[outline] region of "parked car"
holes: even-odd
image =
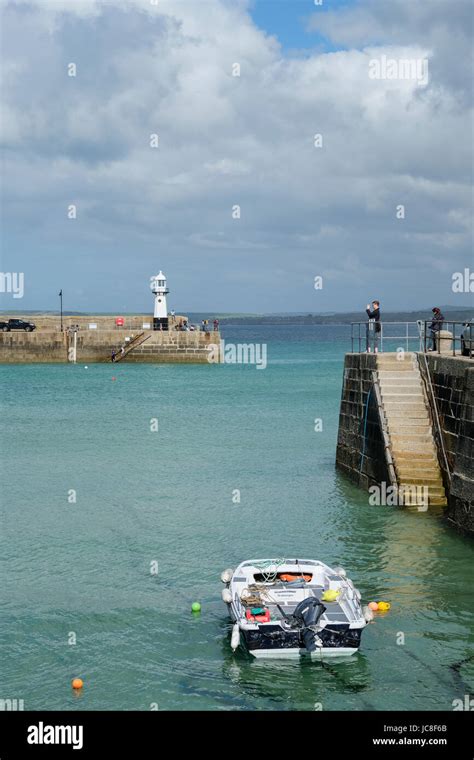
[[[31,332],[36,329],[36,325],[34,323],[25,321],[20,319],[9,319],[8,321],[4,321],[0,322],[0,328],[3,332],[7,332],[13,330],[23,330],[27,332]]]
[[[473,351],[474,353],[474,320],[471,320],[471,322],[467,322],[463,324],[463,331],[461,335],[461,352],[463,356],[470,356]]]

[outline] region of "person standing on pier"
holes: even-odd
[[[437,339],[437,335],[442,329],[445,318],[441,311],[438,307],[432,309],[433,316],[431,323],[428,328],[430,331],[430,338],[431,344],[427,351],[432,351],[436,350]]]
[[[367,325],[366,342],[366,348],[367,352],[371,352],[371,344],[373,341],[374,352],[378,354],[378,347],[381,330],[381,324],[380,303],[377,299],[372,302],[372,310],[370,304],[367,304],[366,308],[366,312],[369,318]]]

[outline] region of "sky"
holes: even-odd
[[[388,311],[439,305],[467,306],[474,303],[468,275],[474,271],[472,223],[472,47],[473,5],[471,0],[321,0],[101,0],[0,0],[2,28],[1,83],[3,181],[1,189],[1,272],[24,273],[24,296],[0,291],[0,309],[50,310],[59,308],[58,291],[63,290],[66,311],[152,311],[149,278],[161,269],[168,277],[169,307],[189,311],[273,313],[364,310],[367,301],[378,298]],[[453,274],[467,270],[463,292],[453,292]]]

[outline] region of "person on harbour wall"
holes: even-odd
[[[437,335],[442,329],[445,318],[441,311],[439,307],[435,307],[431,310],[433,315],[431,324],[427,327],[430,331],[430,346],[428,347],[428,351],[433,351],[436,349]]]
[[[374,353],[378,352],[379,341],[381,330],[381,321],[380,303],[378,300],[374,300],[371,304],[367,304],[366,311],[369,319],[367,324],[366,335],[366,351],[371,352],[372,345],[373,343]]]

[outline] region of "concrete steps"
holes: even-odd
[[[395,368],[381,369],[378,372],[379,377],[383,379],[407,379],[416,378],[417,374],[415,370],[411,368],[400,370],[394,367]]]
[[[432,466],[423,466],[413,465],[407,460],[400,460],[397,465],[397,471],[401,476],[408,480],[420,478],[427,480],[432,479],[441,480],[441,475],[439,474],[434,475]]]
[[[400,420],[396,420],[390,423],[390,428],[394,430],[397,429],[401,429],[402,430],[410,428],[414,428],[414,433],[419,428],[426,429],[426,425],[430,426],[430,422],[428,416],[424,417],[418,417],[408,416],[405,418]]]
[[[402,401],[408,400],[413,402],[420,401],[422,402],[424,397],[420,389],[415,386],[400,386],[386,387],[384,384],[382,394],[382,398],[393,401],[397,400]]]
[[[377,356],[377,369],[381,372],[405,372],[412,373],[414,370],[413,362],[412,358],[406,358],[402,361],[398,361],[397,359],[388,358],[387,356]]]
[[[424,402],[398,401],[385,400],[383,407],[390,411],[391,410],[395,412],[398,410],[403,410],[404,414],[409,414],[411,418],[423,419],[424,418],[429,419],[429,415]]]
[[[391,422],[388,427],[391,432],[391,442],[395,447],[397,443],[410,442],[414,443],[419,442],[425,444],[426,441],[432,441],[432,434],[431,429],[423,427],[423,428],[420,427],[413,429],[413,426],[406,426],[403,428],[395,428]],[[396,425],[400,424],[398,421]]]
[[[430,418],[427,410],[425,404],[407,404],[390,401],[386,401],[384,404],[384,408],[389,412],[393,412],[394,416],[398,415],[402,419],[406,419],[409,413],[410,420],[429,420]]]
[[[446,504],[447,502],[444,487],[437,487],[429,485],[420,485],[418,493],[422,496],[426,493],[428,497],[428,504],[432,504],[436,503],[438,505],[442,503]],[[417,500],[413,499],[412,504],[417,503]],[[417,493],[417,488],[412,489]],[[411,484],[407,484],[406,483],[407,487]]]
[[[392,447],[392,455],[397,462],[398,463],[402,464],[406,462],[411,463],[415,466],[431,469],[437,462],[437,458],[434,452],[424,450],[419,452],[409,451],[402,449],[402,450]]]
[[[446,496],[434,441],[429,412],[420,373],[412,355],[406,353],[402,362],[398,360],[397,355],[377,355],[377,368],[382,404],[387,424],[391,452],[395,468],[399,488],[407,487],[408,491],[403,499],[405,504],[426,506],[426,497],[429,505],[446,505]]]
[[[381,372],[379,375],[380,379],[383,380],[386,387],[391,386],[399,387],[406,385],[414,385],[418,388],[418,379],[415,373],[407,372]]]
[[[404,483],[426,483],[426,485],[441,486],[443,485],[441,478],[435,475],[431,472],[423,473],[422,471],[416,472],[405,471],[397,467],[397,474],[400,481]]]

